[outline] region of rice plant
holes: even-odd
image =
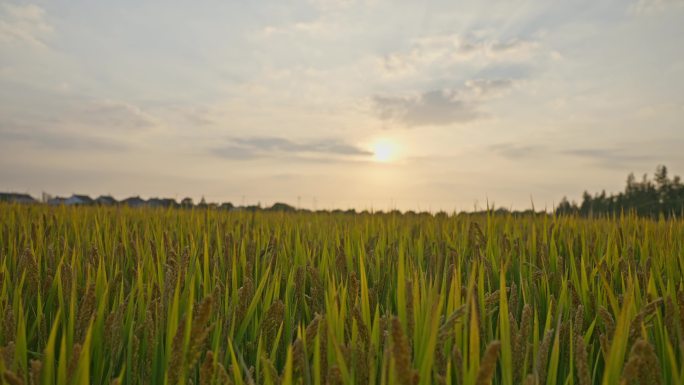
[[[595,219],[561,216],[459,215],[449,216],[374,214],[293,213],[163,209],[80,208],[1,204],[0,211],[0,371],[3,384],[252,384],[307,385],[340,384],[464,385],[477,384],[684,384],[684,222],[680,220],[651,220],[628,215]]]

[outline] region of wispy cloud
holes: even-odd
[[[431,90],[412,96],[374,96],[373,102],[377,116],[383,120],[398,123],[407,127],[430,126],[438,126],[470,122],[488,115],[480,108],[484,101],[505,95],[513,86],[514,82],[509,79],[475,79],[466,82],[463,87],[441,90]]]
[[[409,127],[440,125],[448,125],[454,123],[465,123],[479,118],[482,114],[475,105],[458,98],[453,92],[441,90],[432,90],[415,97],[395,97],[375,96],[373,100],[378,116],[383,120],[396,122]]]
[[[512,79],[474,79],[466,81],[465,85],[472,97],[480,99],[486,99],[504,96],[513,87],[514,83]]]
[[[596,166],[610,168],[621,168],[630,166],[636,163],[645,162],[656,161],[657,157],[643,153],[636,145],[632,146],[625,145],[607,148],[593,147],[583,147],[564,149],[555,145],[551,146],[510,142],[489,145],[488,149],[494,153],[510,160],[538,159],[541,158],[547,159],[560,156],[573,158],[573,159],[586,162]]]
[[[143,111],[140,107],[126,102],[111,100],[102,100],[87,104],[77,110],[74,114],[70,114],[67,119],[77,124],[90,126],[96,129],[123,131],[138,131],[155,125],[155,118],[151,115]]]
[[[84,151],[119,151],[128,148],[127,144],[109,138],[105,138],[84,133],[65,132],[63,131],[59,132],[40,130],[8,130],[4,128],[0,128],[0,138],[3,143],[13,147],[20,146],[29,146],[44,150],[48,150],[71,151],[75,150]]]
[[[306,159],[313,157],[317,159],[336,159],[341,160],[353,157],[367,157],[373,155],[370,151],[338,139],[326,139],[310,141],[295,141],[279,137],[253,137],[249,138],[233,138],[226,145],[213,148],[210,152],[226,159],[246,160],[262,158],[283,157]]]
[[[408,49],[394,52],[385,55],[380,58],[381,67],[386,76],[406,75],[424,71],[436,67],[449,68],[464,62],[476,62],[480,65],[487,65],[505,62],[517,63],[531,60],[542,52],[540,44],[534,41],[514,38],[505,40],[501,40],[493,38],[475,38],[459,35],[437,35],[413,39],[410,43]]]
[[[134,105],[122,101],[106,100],[82,100],[81,98],[65,97],[61,99],[55,97],[44,103],[44,109],[16,109],[9,105],[0,117],[0,139],[4,142],[43,149],[64,150],[119,150],[131,147],[139,136],[149,133],[149,129],[158,123],[157,119]]]
[[[513,143],[510,142],[506,143],[501,143],[489,146],[489,150],[505,158],[516,160],[527,158],[538,155],[544,152],[544,148],[537,145]]]
[[[0,43],[15,43],[26,44],[38,47],[46,47],[45,38],[53,32],[53,27],[47,20],[44,9],[34,4],[13,4],[7,3],[0,5]]]
[[[642,14],[656,12],[665,10],[671,8],[684,7],[684,0],[639,0],[632,5],[631,9],[633,12]]]
[[[353,0],[309,0],[308,2],[315,7],[323,11],[338,10],[336,9],[346,8],[358,3],[363,3],[363,1]]]
[[[649,154],[644,154],[636,148],[578,148],[563,151],[563,154],[590,161],[591,163],[602,167],[613,168],[619,168],[629,166],[635,163],[642,162],[650,162],[657,161],[657,157]]]
[[[320,38],[323,37],[331,37],[336,35],[342,27],[338,23],[321,19],[316,19],[309,21],[302,21],[278,26],[272,25],[264,27],[261,31],[261,36],[266,38],[278,36],[286,36],[292,38],[296,36],[302,37],[303,36]]]
[[[65,130],[78,129],[105,134],[117,135],[122,133],[143,132],[158,123],[158,119],[138,106],[125,101],[108,99],[99,99],[89,100],[78,97],[51,95],[43,101],[45,107],[40,110],[31,109],[12,113],[11,125],[16,126],[22,125],[28,127],[39,129],[45,128],[50,129],[60,128]],[[6,125],[10,122],[9,118],[2,122]]]

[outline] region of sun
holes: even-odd
[[[396,153],[396,146],[393,142],[386,140],[378,140],[373,146],[373,152],[375,161],[384,163],[392,161],[395,157]]]

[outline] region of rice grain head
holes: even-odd
[[[659,360],[652,345],[647,341],[643,339],[638,339],[631,348],[627,362],[623,369],[622,378],[622,382],[643,385],[658,385],[662,384],[662,377]]]
[[[410,348],[403,330],[401,323],[397,317],[392,317],[391,322],[392,350],[392,355],[394,359],[397,372],[397,377],[402,385],[413,385],[414,369],[412,369],[411,363]]]
[[[39,360],[35,359],[31,359],[30,362],[30,368],[29,383],[32,385],[40,385],[41,383],[42,362]]]
[[[24,381],[20,376],[13,372],[9,370],[5,370],[3,374],[3,379],[10,385],[24,385]]]
[[[199,306],[197,312],[193,318],[190,337],[190,342],[186,358],[184,364],[185,368],[192,368],[200,357],[203,346],[209,334],[213,327],[210,323],[210,319],[212,314],[212,309],[214,300],[213,296],[207,296]]]
[[[496,369],[496,366],[501,346],[501,343],[498,341],[492,341],[487,347],[479,368],[476,379],[475,384],[478,385],[489,385],[492,383],[492,379]]]
[[[577,334],[575,337],[575,368],[576,368],[579,385],[591,385],[591,373],[588,362],[588,358],[586,345],[584,340],[581,334]]]
[[[214,380],[215,374],[214,355],[212,351],[207,351],[205,355],[204,361],[200,368],[199,379],[199,385],[212,385]]]
[[[550,328],[544,336],[539,348],[536,364],[535,372],[537,376],[538,381],[540,385],[544,385],[546,382],[546,373],[549,355],[550,348],[554,335],[554,330]]]

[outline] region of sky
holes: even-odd
[[[652,174],[659,163],[681,176],[684,169],[684,0],[464,1],[345,0],[175,1],[0,0],[0,190],[32,193],[110,195],[120,199],[134,195],[155,196],[247,204],[285,202],[299,207],[460,211],[493,206],[517,209],[553,207],[564,196],[578,200],[583,190],[621,192],[629,172]]]

